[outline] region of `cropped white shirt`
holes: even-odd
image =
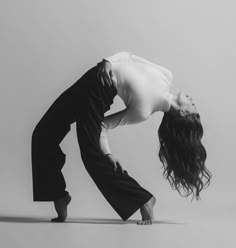
[[[139,123],[145,120],[155,112],[160,111],[168,111],[170,107],[170,103],[173,96],[169,91],[173,78],[172,73],[167,69],[159,65],[154,64],[147,60],[129,52],[119,52],[112,56],[104,59],[108,61],[112,64],[112,73],[113,75],[112,80],[115,87],[116,87],[118,96],[122,99],[126,107],[125,109],[111,115],[105,117],[102,123],[102,130],[100,138],[100,145],[101,149],[104,154],[111,153],[107,137],[108,130],[120,126]]]

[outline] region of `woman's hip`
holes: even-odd
[[[103,115],[107,111],[109,110],[114,98],[117,93],[115,86],[108,87],[104,87],[97,79],[97,71],[98,67],[96,66],[89,70],[80,78],[72,85],[63,92],[51,105],[41,119],[41,122],[54,125],[55,124],[72,123],[80,120],[84,118],[88,115],[95,114]]]

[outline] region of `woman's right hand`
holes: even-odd
[[[106,157],[106,158],[109,163],[112,164],[113,168],[114,166],[114,170],[115,172],[120,171],[123,173],[126,173],[124,172],[128,173],[123,169],[120,163],[115,157],[113,154],[108,154],[104,156]]]
[[[113,78],[112,68],[112,64],[108,61],[104,59],[103,60],[102,62],[98,64],[99,66],[99,68],[97,74],[97,80],[102,82],[103,87],[104,86],[106,85],[108,86],[112,86],[113,84],[112,78]]]

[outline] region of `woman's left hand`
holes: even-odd
[[[115,158],[113,154],[109,154],[105,155],[105,156],[107,160],[113,167],[115,172],[119,172],[128,174],[127,173],[127,172],[128,171],[124,170],[119,161],[117,158]]]
[[[108,85],[106,86],[111,86],[113,85],[112,76],[113,78],[112,69],[112,64],[104,59],[103,60],[100,64],[100,66],[97,73],[97,80],[102,82],[102,83],[103,86]]]

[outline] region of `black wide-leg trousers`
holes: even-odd
[[[101,123],[104,117],[104,113],[109,110],[115,96],[117,92],[114,86],[103,86],[97,80],[96,76],[98,65],[89,70],[76,82],[58,97],[49,108],[36,126],[33,132],[31,147],[33,190],[33,201],[53,201],[67,194],[65,181],[61,170],[65,164],[66,156],[61,149],[60,144],[63,139],[70,130],[70,125],[76,121],[76,126],[77,136],[81,154],[81,157],[87,171],[105,198],[122,219],[126,220],[140,208],[145,203],[152,197],[152,194],[142,187],[127,173],[115,172],[113,167],[106,159],[100,150],[99,141],[101,130]]]

